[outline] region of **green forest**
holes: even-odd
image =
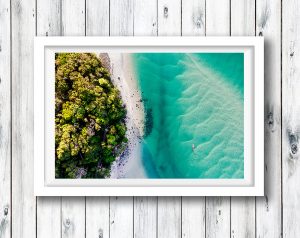
[[[55,56],[55,174],[56,178],[104,178],[109,176],[111,166],[117,157],[123,153],[127,145],[125,117],[126,119],[126,110],[121,98],[118,90],[113,84],[110,76],[109,69],[105,68],[96,54],[88,53],[56,53]]]

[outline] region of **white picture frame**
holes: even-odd
[[[264,44],[263,37],[36,37],[34,41],[34,192],[35,196],[264,196]],[[141,51],[192,52],[199,50],[205,52],[244,52],[244,131],[244,152],[245,156],[244,165],[244,179],[238,179],[56,179],[54,173],[55,158],[54,151],[54,62],[54,54],[59,51],[82,52],[89,52],[95,49],[104,51],[133,52]]]

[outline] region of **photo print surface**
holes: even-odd
[[[144,53],[118,53],[94,52],[80,53],[60,52],[55,54],[55,177],[73,179],[95,178],[102,179],[137,179],[141,178],[158,179],[244,179],[244,53],[169,53],[158,52]]]

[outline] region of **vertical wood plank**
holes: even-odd
[[[205,237],[205,197],[182,197],[182,238],[188,238]],[[185,0],[182,4],[182,36],[205,36],[205,0]]]
[[[182,238],[190,238],[205,237],[205,218],[206,220],[205,213],[205,198],[203,197],[182,197]]]
[[[134,225],[133,220],[134,220],[133,213],[133,204],[134,202],[133,197],[110,197],[110,238],[132,238],[133,236]],[[134,32],[133,11],[133,0],[110,0],[110,35],[115,36],[132,36]]]
[[[11,221],[10,217],[11,215],[11,193],[10,189],[11,183],[11,135],[11,91],[10,58],[11,60],[10,49],[11,45],[10,38],[10,2],[8,1],[0,0],[0,20],[1,24],[0,31],[0,139],[0,203],[0,237],[6,238],[10,237]]]
[[[158,219],[157,224],[157,238],[163,238],[167,237],[170,238],[177,238],[181,237],[181,197],[158,197],[157,212]],[[158,0],[158,36],[181,35],[181,0]]]
[[[231,197],[231,238],[238,237],[255,237],[255,198],[251,197]],[[255,1],[245,0],[231,0],[231,35],[238,36],[255,36]]]
[[[132,36],[134,32],[133,31],[133,0],[110,0],[110,35],[113,36]]]
[[[248,238],[255,237],[255,198],[251,197],[232,197],[231,204],[231,238],[246,237]]]
[[[299,182],[300,176],[299,157],[300,120],[300,103],[299,99],[300,79],[300,66],[299,68],[300,52],[299,40],[300,34],[300,26],[299,21],[300,17],[299,10],[300,5],[299,1],[293,0],[283,1],[282,16],[282,98],[282,164],[283,204],[283,237],[300,237],[300,216],[298,212],[300,205],[300,195]]]
[[[132,238],[133,236],[133,199],[132,197],[111,197],[110,200],[110,238]]]
[[[12,55],[12,62],[11,67],[12,71],[12,172],[12,237],[36,237],[36,200],[33,193],[33,37],[35,34],[35,0],[29,0],[27,1],[11,0],[12,29],[11,34],[12,45],[11,49]]]
[[[257,237],[281,237],[281,149],[281,0],[272,1],[266,0],[257,0],[256,5],[256,21],[256,35],[263,35],[265,40],[265,127],[265,196],[260,198],[256,198],[256,229]]]
[[[135,198],[134,199],[134,237],[137,238],[156,238],[157,236],[157,197],[137,197]]]
[[[86,0],[86,35],[89,36],[105,36],[109,35],[109,0],[94,1],[92,0]]]
[[[230,0],[207,0],[206,3],[206,35],[211,36],[226,36],[230,35]]]
[[[230,198],[226,197],[208,197],[206,200],[206,237],[212,238],[215,237],[220,237],[224,238],[226,237],[230,237]],[[226,36],[230,35],[230,0],[210,0],[206,2],[206,35],[211,36]]]
[[[109,197],[86,197],[86,237],[90,237],[109,238]],[[98,1],[86,0],[86,36],[105,36],[109,35],[109,0]]]
[[[62,237],[65,238],[69,237],[76,238],[81,238],[85,237],[85,197],[62,197],[62,216],[61,223]],[[85,0],[62,0],[62,34],[70,36],[85,36]]]
[[[137,36],[156,36],[157,34],[157,1],[155,0],[134,0],[134,35]]]
[[[236,36],[254,36],[256,27],[255,24],[255,1],[249,0],[231,0],[231,35]]]
[[[157,197],[134,197],[134,238],[157,238]],[[134,0],[134,36],[157,36],[157,1],[141,0]]]
[[[109,238],[109,197],[87,197],[86,200],[86,237],[90,237]]]
[[[219,237],[221,238],[230,237],[230,199],[227,197],[208,197],[206,200],[206,237],[211,238]]]
[[[74,36],[81,36],[85,35],[85,0],[62,0],[62,33],[63,35]]]
[[[205,19],[205,0],[185,0],[182,5],[182,35],[185,36],[197,36],[197,35],[201,36],[205,35],[205,28],[206,24]]]
[[[60,238],[61,236],[61,197],[39,197],[37,201],[37,222],[36,226],[37,232],[37,238]]]
[[[166,238],[164,237],[173,238],[181,238],[181,198],[179,197],[159,197],[158,200],[158,222],[157,220],[158,226],[158,238]]]
[[[163,36],[181,35],[181,0],[158,0],[158,35]]]
[[[43,238],[50,237],[52,238],[61,237],[61,197],[38,197],[37,200],[37,238]],[[61,18],[60,20],[61,12],[61,6],[59,0],[41,0],[37,2],[37,15],[36,24],[37,28],[36,32],[38,36],[57,36],[61,34]]]
[[[62,229],[61,227],[62,234],[61,238],[84,238],[85,236],[85,208],[84,197],[63,197],[62,200]]]

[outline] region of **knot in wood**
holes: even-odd
[[[294,144],[291,144],[291,152],[293,155],[297,154],[298,150],[298,147],[296,143],[292,143]]]
[[[9,210],[8,206],[5,206],[4,209],[4,216],[7,216],[9,211]]]
[[[271,112],[269,112],[267,117],[267,121],[268,127],[269,129],[273,129],[274,125],[274,120],[273,113]]]
[[[201,24],[202,22],[200,16],[198,19],[197,17],[196,24],[197,28],[201,28]]]
[[[167,18],[168,16],[168,7],[165,6],[164,9],[164,17]]]
[[[67,228],[69,228],[71,224],[71,222],[69,218],[67,218],[65,222],[66,229]]]

